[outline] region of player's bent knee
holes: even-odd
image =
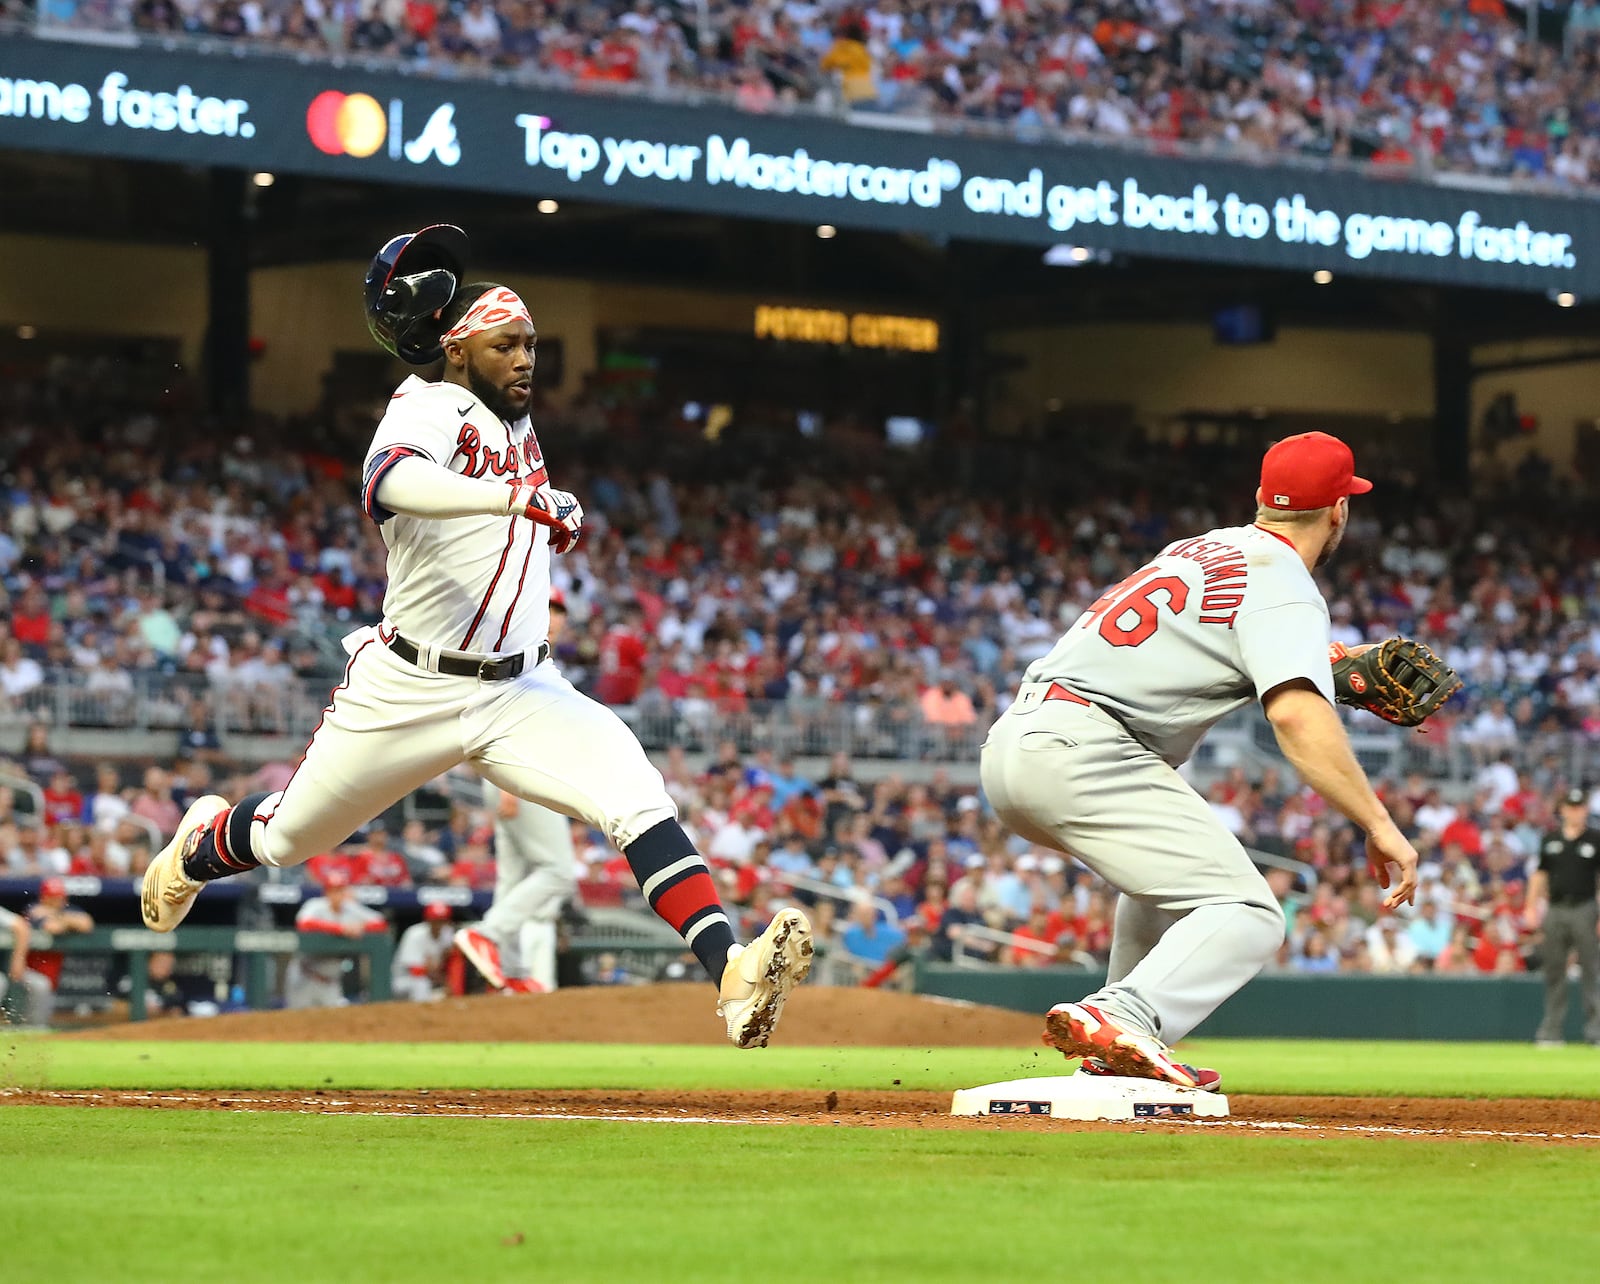
[[[659,798],[641,806],[630,808],[626,811],[608,818],[607,833],[618,850],[624,850],[642,835],[664,821],[675,821],[678,816],[677,807],[663,789]]]
[[[1275,955],[1285,939],[1287,929],[1286,918],[1281,905],[1274,901],[1269,904],[1251,903],[1244,907],[1248,912],[1240,926],[1243,941],[1265,961]]]

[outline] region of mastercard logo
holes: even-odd
[[[311,141],[318,150],[330,156],[347,155],[364,158],[373,154],[384,144],[388,131],[387,113],[380,102],[367,94],[357,93],[350,94],[329,90],[318,94],[310,103],[306,117],[306,128]]]

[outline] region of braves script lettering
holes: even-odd
[[[458,435],[457,454],[464,459],[463,474],[470,477],[497,476],[523,477],[523,466],[529,471],[524,479],[536,486],[546,484],[549,478],[535,434],[530,430],[520,449],[509,438],[503,451],[483,444],[481,432],[470,423],[463,423]]]

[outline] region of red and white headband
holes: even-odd
[[[462,341],[472,336],[521,319],[532,326],[532,319],[527,307],[515,291],[505,287],[498,287],[484,293],[472,305],[458,323],[441,336],[441,342]]]

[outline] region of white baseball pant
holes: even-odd
[[[1002,822],[1024,838],[1076,857],[1119,891],[1106,987],[1085,999],[1126,1024],[1175,1044],[1257,973],[1282,944],[1286,922],[1277,900],[1237,839],[1222,826],[1204,800],[1168,765],[1101,708],[1064,701],[1020,700],[992,728],[981,754],[981,785]]]
[[[363,629],[344,640],[352,658],[293,777],[283,791],[266,796],[254,811],[251,848],[263,864],[289,868],[334,848],[359,827],[417,789],[463,761],[502,790],[599,828],[621,849],[664,820],[676,819],[676,807],[634,735],[610,709],[582,695],[549,663],[537,665],[513,679],[493,682],[433,673],[401,659],[383,644],[390,630]]]
[[[577,887],[577,863],[568,818],[547,808],[520,801],[515,817],[499,816],[500,790],[487,780],[483,786],[484,803],[495,817],[496,885],[492,904],[481,925],[500,947],[503,968],[508,976],[527,976],[549,991],[556,989],[557,921],[562,904]]]

